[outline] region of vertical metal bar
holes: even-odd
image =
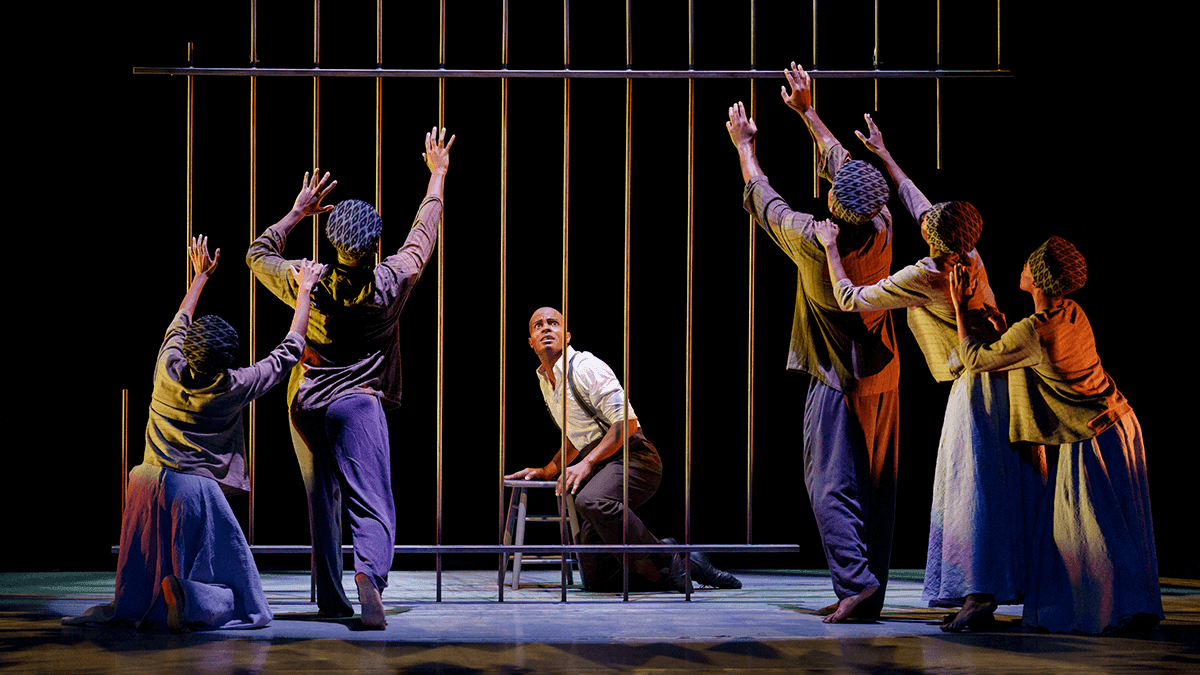
[[[320,100],[320,77],[313,75],[313,95],[312,118],[313,123],[312,152],[314,172],[319,169],[319,122]],[[320,68],[320,0],[314,0],[313,29],[313,68]],[[312,260],[316,262],[319,258],[319,215],[315,213],[312,217]]]
[[[936,118],[936,143],[937,169],[943,168],[942,145],[942,116],[940,78],[935,78]],[[936,70],[940,71],[942,67],[941,52],[942,45],[941,36],[941,1],[936,2]]]
[[[747,454],[746,477],[746,544],[752,544],[753,528],[753,436],[754,402],[754,371],[756,268],[756,228],[753,216],[749,216],[748,310],[747,393]],[[751,70],[756,70],[756,8],[752,1],[751,8]],[[751,79],[751,117],[756,116],[756,80]]]
[[[122,389],[121,445],[121,514],[122,522],[127,502],[128,450],[129,452],[129,389]]]
[[[997,0],[996,7],[996,69],[1001,70],[1001,13],[1000,0]]]
[[[312,161],[315,173],[319,168],[319,76],[313,76],[312,121],[313,125],[312,142]],[[314,0],[313,21],[313,54],[314,68],[319,68],[320,22],[320,0]],[[317,261],[319,257],[319,233],[318,214],[313,214],[312,219],[312,261]],[[310,557],[310,595],[312,603],[316,601],[315,558],[315,548]],[[338,542],[339,548],[342,541],[340,523],[339,519],[339,535]]]
[[[569,326],[569,301],[569,157],[570,123],[570,78],[564,78],[563,121],[563,222],[562,294],[563,336],[567,334]],[[560,475],[566,470],[566,448],[568,440],[568,429],[566,383],[563,381],[562,410],[562,444],[560,448]],[[569,69],[569,0],[564,0],[563,25],[564,69]],[[562,560],[560,586],[560,602],[566,602],[566,557],[564,552]],[[566,514],[566,495],[564,489],[560,499],[560,513]],[[568,345],[564,344],[562,358],[564,366],[562,377],[566,376],[567,359],[566,350]],[[560,537],[565,541],[566,524],[564,518],[560,523]]]
[[[504,497],[504,477],[506,461],[506,335],[506,292],[507,200],[507,128],[508,78],[501,78],[501,121],[500,212],[500,256],[499,387],[499,446],[498,505],[499,542],[503,543],[506,523]],[[508,70],[508,0],[504,0],[502,14],[502,52],[501,69]],[[499,553],[500,577],[498,600],[502,603],[504,593],[503,572],[506,562],[506,554]]]
[[[438,229],[438,271],[437,398],[436,460],[437,464],[436,515],[437,524],[436,541],[437,545],[442,545],[443,523],[443,479],[444,475],[443,452],[444,395],[444,283],[445,277],[444,248],[445,214],[443,209],[442,223]],[[446,0],[439,0],[439,69],[445,69],[445,40]],[[438,77],[438,130],[445,128],[445,78]],[[442,602],[442,555],[439,551],[436,555],[436,602]]]
[[[194,158],[193,153],[194,141],[194,79],[193,75],[187,75],[186,143],[187,147],[186,188],[186,227],[185,244],[189,246],[193,235],[193,174]],[[190,285],[192,274],[192,265],[189,254],[185,254],[185,291]],[[193,43],[188,42],[188,67],[193,68]]]
[[[375,84],[375,209],[382,217],[382,77],[375,77]],[[382,69],[383,47],[383,0],[376,0],[376,61],[378,69]],[[376,264],[381,263],[383,256],[383,248],[382,235],[377,239],[375,255]]]
[[[819,69],[818,62],[818,0],[813,0],[811,23],[812,27],[812,69],[815,71]],[[815,140],[812,147],[813,168],[812,173],[813,199],[819,198],[819,151]],[[817,107],[817,81],[814,74],[810,84],[811,96],[811,104],[815,111]]]
[[[253,242],[257,236],[256,208],[257,134],[257,76],[250,76],[250,130],[249,241]],[[256,514],[257,402],[252,400],[249,405],[248,418],[248,439],[247,450],[249,470],[248,540],[251,545],[255,543],[256,527]],[[249,309],[249,355],[251,364],[256,363],[257,323],[255,278],[251,274],[248,279]],[[257,47],[257,0],[251,0],[251,20],[250,61],[252,69],[258,64]]]
[[[879,0],[875,0],[874,7],[874,35],[873,66],[874,70],[878,71],[880,62],[880,25],[879,16],[880,4]],[[874,111],[878,113],[879,107],[879,83],[878,78],[873,78],[874,88]]]
[[[630,329],[631,247],[631,133],[632,79],[626,77],[625,129],[624,236],[623,338],[623,383],[625,391],[623,410],[623,432],[627,433],[629,421],[628,413],[630,394],[629,334]],[[626,439],[622,444],[623,462],[623,490],[622,494],[623,512],[623,544],[628,544],[629,492],[629,443]],[[631,12],[630,0],[626,0],[626,69],[632,70]],[[623,601],[628,601],[629,583],[629,560],[627,551],[622,551]]]
[[[693,314],[694,260],[694,185],[695,151],[695,78],[688,78],[688,105],[687,232],[686,328],[685,407],[685,454],[684,479],[685,483],[684,526],[684,543],[690,545],[692,460],[692,404],[693,382]],[[694,0],[688,0],[688,70],[694,70]]]

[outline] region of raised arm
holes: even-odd
[[[445,141],[445,128],[438,129],[435,125],[432,131],[425,136],[425,151],[422,156],[431,173],[427,191],[427,197],[432,196],[442,200],[446,173],[449,166],[449,151],[455,141],[455,135],[451,135],[449,142]]]
[[[868,128],[868,136],[864,136],[861,131],[855,130],[855,135],[859,138],[869,151],[878,156],[886,168],[894,184],[899,186],[909,179],[894,160],[885,145],[880,131],[869,114],[863,114]]]
[[[271,227],[279,231],[285,240],[295,225],[305,218],[332,210],[334,205],[322,205],[321,201],[337,184],[336,180],[324,187],[331,174],[327,171],[318,183],[319,169],[315,169],[311,176],[307,171],[302,182],[302,189],[295,199],[292,209],[279,221]]]
[[[207,251],[207,237],[203,235],[193,237],[188,249],[194,275],[187,292],[179,308],[178,312],[186,313],[187,317],[192,318],[200,295],[205,284],[208,279],[218,266],[220,255],[220,249],[215,250],[215,256],[210,258]]]
[[[389,301],[403,304],[431,258],[437,239],[438,229],[441,225],[445,179],[449,166],[449,151],[456,139],[453,135],[446,142],[445,129],[434,127],[432,131],[425,133],[423,159],[431,173],[426,195],[419,206],[409,231],[402,245],[391,255],[385,258],[377,269],[377,273],[391,271],[393,281],[388,285]]]
[[[744,104],[739,101],[728,109],[729,120],[726,124],[727,130],[734,145],[738,152],[742,175],[744,183],[750,183],[753,178],[764,176],[756,156],[754,142],[757,132],[754,120],[746,115]]]
[[[282,255],[288,236],[294,227],[304,218],[331,210],[334,206],[321,204],[322,199],[336,186],[337,181],[324,185],[330,176],[328,172],[318,180],[319,169],[310,175],[307,171],[304,177],[301,190],[294,202],[292,209],[281,220],[269,227],[252,243],[247,252],[246,263],[256,278],[275,295],[290,305],[294,305],[296,290],[291,270],[295,263],[285,260]]]
[[[824,156],[828,148],[838,142],[836,138],[820,119],[815,109],[812,105],[812,86],[811,79],[807,72],[793,61],[790,69],[785,69],[784,73],[791,89],[790,94],[787,87],[781,86],[781,97],[785,103],[802,117],[809,132],[813,139],[817,143],[819,153]]]

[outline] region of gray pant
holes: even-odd
[[[318,608],[325,613],[337,616],[353,614],[353,610],[342,586],[342,535],[341,524],[343,496],[348,513],[355,558],[355,572],[366,574],[378,590],[383,591],[394,554],[396,522],[394,502],[390,481],[390,446],[386,418],[379,399],[373,395],[355,394],[337,399],[327,407],[317,410],[291,410],[293,443],[308,496],[310,523],[316,578]]]
[[[577,511],[582,518],[580,525],[580,544],[660,544],[660,540],[651,533],[633,510],[645,503],[656,491],[662,480],[661,460],[654,446],[638,434],[629,441],[629,488],[628,539],[623,541],[624,524],[623,487],[624,462],[622,449],[597,467],[575,497]],[[580,553],[580,561],[586,590],[616,590],[622,588],[621,555]],[[629,555],[630,573],[640,573],[649,566],[655,571],[669,565],[670,554]],[[645,581],[631,574],[631,585],[645,585]]]
[[[804,463],[805,483],[822,541],[837,597],[842,599],[878,584],[880,589],[856,607],[851,616],[861,618],[876,618],[882,610],[888,577],[895,515],[898,423],[898,392],[894,390],[875,395],[846,395],[813,378],[810,384],[804,414]]]

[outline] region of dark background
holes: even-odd
[[[73,17],[56,63],[85,66],[39,81],[47,106],[27,127],[43,149],[28,156],[46,218],[23,220],[17,309],[30,328],[10,352],[17,378],[33,385],[8,405],[16,455],[4,506],[22,553],[3,556],[5,569],[112,569],[119,530],[120,390],[130,389],[130,466],[139,462],[154,355],[185,288],[186,78],[131,75],[133,66],[184,66],[189,40],[197,67],[245,67],[250,49],[250,3],[214,2],[181,9],[148,2]],[[1016,281],[1026,255],[1053,233],[1072,240],[1088,259],[1091,276],[1074,298],[1089,312],[1105,368],[1132,403],[1144,428],[1162,574],[1200,575],[1185,539],[1196,444],[1183,434],[1188,324],[1168,290],[1185,274],[1192,235],[1160,207],[1172,197],[1170,183],[1143,182],[1162,161],[1153,136],[1169,118],[1159,93],[1109,56],[1111,46],[1131,38],[1153,54],[1147,17],[1048,12],[1004,3],[1001,62],[1015,77],[943,81],[943,169],[936,169],[934,80],[880,80],[877,121],[896,160],[933,202],[962,198],[976,204],[986,223],[980,245],[1000,307],[1014,321],[1033,311]],[[494,543],[498,531],[499,363],[507,363],[507,471],[545,463],[558,445],[539,395],[525,325],[534,308],[561,303],[563,81],[514,79],[509,82],[507,350],[500,353],[500,80],[446,80],[446,127],[458,136],[445,191],[444,544]],[[751,96],[747,80],[699,80],[695,97],[695,286],[692,539],[696,542],[746,542],[746,391],[749,230],[736,154],[723,127],[728,105]],[[666,462],[664,485],[640,514],[657,535],[682,538],[684,513],[687,81],[637,81],[633,85],[631,402]],[[823,568],[824,560],[803,488],[800,428],[807,377],[784,370],[795,285],[795,266],[755,227],[754,543],[800,543],[801,554],[722,556],[722,565]],[[625,81],[575,80],[571,83],[570,326],[574,346],[594,352],[621,374]],[[220,267],[201,299],[199,313],[219,313],[238,327],[248,361],[250,275],[242,260],[250,238],[249,80],[198,76],[195,82],[195,229],[223,249]],[[435,542],[437,274],[435,259],[402,314],[405,405],[389,415],[399,544]],[[900,311],[893,315],[901,351],[901,469],[893,568],[923,568],[936,444],[950,386],[934,383]],[[286,214],[312,158],[312,79],[258,79],[257,232]],[[383,86],[383,247],[398,247],[426,187],[421,138],[437,121],[437,80],[385,79]],[[322,79],[319,165],[340,182],[329,198],[374,200],[374,79]],[[308,543],[304,494],[286,428],[283,386],[260,400],[255,544]],[[758,81],[757,116],[761,165],[794,208],[825,215],[824,197],[812,199],[812,145],[802,123],[776,96],[783,76]],[[935,2],[881,4],[881,68],[928,69],[936,66]],[[446,67],[491,69],[501,66],[501,4],[448,2]],[[571,67],[622,69],[625,63],[624,3],[575,3],[571,9]],[[996,67],[994,3],[943,3],[942,67],[988,69]],[[871,68],[873,2],[820,3],[820,68]],[[325,3],[321,12],[321,66],[366,68],[375,64],[374,3]],[[562,5],[554,2],[514,2],[510,17],[510,68],[557,68],[562,66]],[[696,10],[696,69],[750,68],[750,9],[746,2]],[[390,69],[438,66],[438,3],[384,7],[384,65]],[[810,6],[758,1],[757,67],[812,66]],[[312,60],[312,5],[258,2],[260,67],[310,67]],[[633,66],[639,69],[688,67],[686,4],[634,8]],[[874,103],[871,80],[819,80],[817,105],[826,124],[858,158],[875,160],[852,135]],[[283,338],[292,312],[257,286],[259,357]],[[928,253],[914,222],[894,199],[894,271]],[[303,223],[293,234],[288,257],[311,257],[311,226]],[[306,555],[259,557],[263,567],[306,567]],[[397,569],[432,567],[432,556],[397,556]],[[490,565],[493,558],[450,557],[445,565]],[[249,506],[245,496],[231,500],[244,522]],[[333,258],[322,235],[320,258]],[[61,261],[43,253],[66,248]]]

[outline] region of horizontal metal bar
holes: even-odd
[[[639,552],[691,552],[695,551],[721,553],[799,553],[799,545],[795,544],[649,544],[539,545],[494,544],[490,545],[395,545],[395,553],[420,553],[493,554],[514,552],[521,553],[544,554],[570,552],[598,553]],[[307,554],[312,551],[309,545],[251,545],[250,550],[256,554]],[[353,553],[353,545],[342,545],[342,553]],[[119,553],[119,546],[110,548],[113,554]]]
[[[575,70],[567,69],[519,70],[411,69],[239,68],[138,67],[133,67],[133,75],[225,76],[288,77],[326,77],[471,78],[636,79],[757,79],[781,77],[782,69],[770,70]],[[811,70],[806,72],[815,79],[926,79],[991,77],[1013,77],[1012,71],[997,69],[979,70]]]

